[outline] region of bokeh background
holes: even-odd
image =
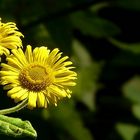
[[[29,120],[38,133],[37,140],[140,140],[140,20],[140,0],[114,0],[110,1],[88,0],[11,0],[0,0],[0,17],[2,18],[2,22],[7,22],[11,21],[16,22],[19,29],[25,36],[23,40],[24,48],[29,44],[34,47],[41,46],[47,46],[51,49],[58,47],[62,51],[64,55],[69,55],[75,66],[78,74],[77,86],[73,88],[72,99],[65,99],[59,102],[58,107],[50,106],[46,109],[36,109],[32,110],[25,109],[9,115],[13,117],[19,117],[25,120]],[[3,91],[1,86],[0,101],[0,109],[17,105],[6,95],[6,91]],[[16,139],[11,137],[0,135],[0,139],[11,140]],[[31,140],[31,138],[20,138],[26,140]]]

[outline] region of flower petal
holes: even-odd
[[[29,92],[28,103],[28,108],[33,109],[35,106],[36,108],[37,95],[37,93],[31,91]]]

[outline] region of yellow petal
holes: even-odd
[[[33,60],[32,47],[29,45],[27,45],[27,49],[26,50],[25,55],[29,63],[32,63],[33,61]]]
[[[61,97],[66,97],[67,94],[65,90],[63,89],[61,89],[54,85],[50,85],[52,86],[49,86],[50,93],[51,91],[53,95],[54,93],[57,97],[57,95]]]
[[[45,99],[45,97],[43,93],[41,92],[39,93],[38,94],[37,103],[38,107],[44,107]]]
[[[20,97],[19,98],[20,101],[25,99],[26,98],[27,98],[29,93],[27,92],[26,92]]]
[[[28,108],[32,109],[32,108],[36,107],[37,95],[37,93],[33,92],[29,92],[29,96],[28,99],[29,97],[28,102]]]
[[[58,66],[70,57],[66,56],[64,57],[59,60],[54,64],[53,68],[60,67]]]
[[[21,89],[23,90],[20,90],[15,98],[15,101],[20,101],[24,99],[25,98],[20,98],[24,96],[23,95],[27,93],[27,90],[25,89]]]
[[[8,94],[9,97],[10,95],[19,91],[22,89],[20,86],[16,86],[18,87],[14,87],[13,89],[9,90],[7,94]]]

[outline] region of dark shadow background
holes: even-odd
[[[78,76],[77,85],[73,90],[73,94],[71,99],[66,99],[60,102],[57,108],[50,105],[47,110],[39,109],[30,110],[25,109],[16,113],[10,114],[10,116],[22,118],[24,120],[29,120],[38,133],[37,140],[93,140],[136,140],[140,139],[139,126],[140,128],[140,102],[139,95],[134,93],[140,93],[140,80],[139,76],[140,72],[140,23],[139,19],[140,15],[140,1],[136,0],[116,0],[112,1],[82,0],[74,1],[76,0],[38,0],[13,0],[0,0],[0,17],[2,18],[2,22],[7,22],[11,21],[16,22],[19,29],[25,36],[23,40],[24,48],[29,44],[34,47],[41,46],[47,46],[51,49],[57,47],[64,52],[64,55],[69,55],[74,63]],[[12,107],[16,104],[6,96],[6,91],[3,91],[1,86],[0,103],[0,108]],[[10,140],[15,139],[11,137],[0,135],[0,139]],[[134,114],[133,108],[136,104],[139,108]],[[132,99],[134,94],[137,100]],[[28,140],[32,138],[20,138]],[[136,130],[135,132],[132,126],[134,126]],[[126,129],[122,128],[126,125]],[[135,84],[130,85],[134,82]]]

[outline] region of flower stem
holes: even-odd
[[[28,100],[29,99],[26,99],[24,100],[20,103],[14,107],[6,109],[4,109],[0,110],[0,115],[9,114],[20,110],[27,106]]]

